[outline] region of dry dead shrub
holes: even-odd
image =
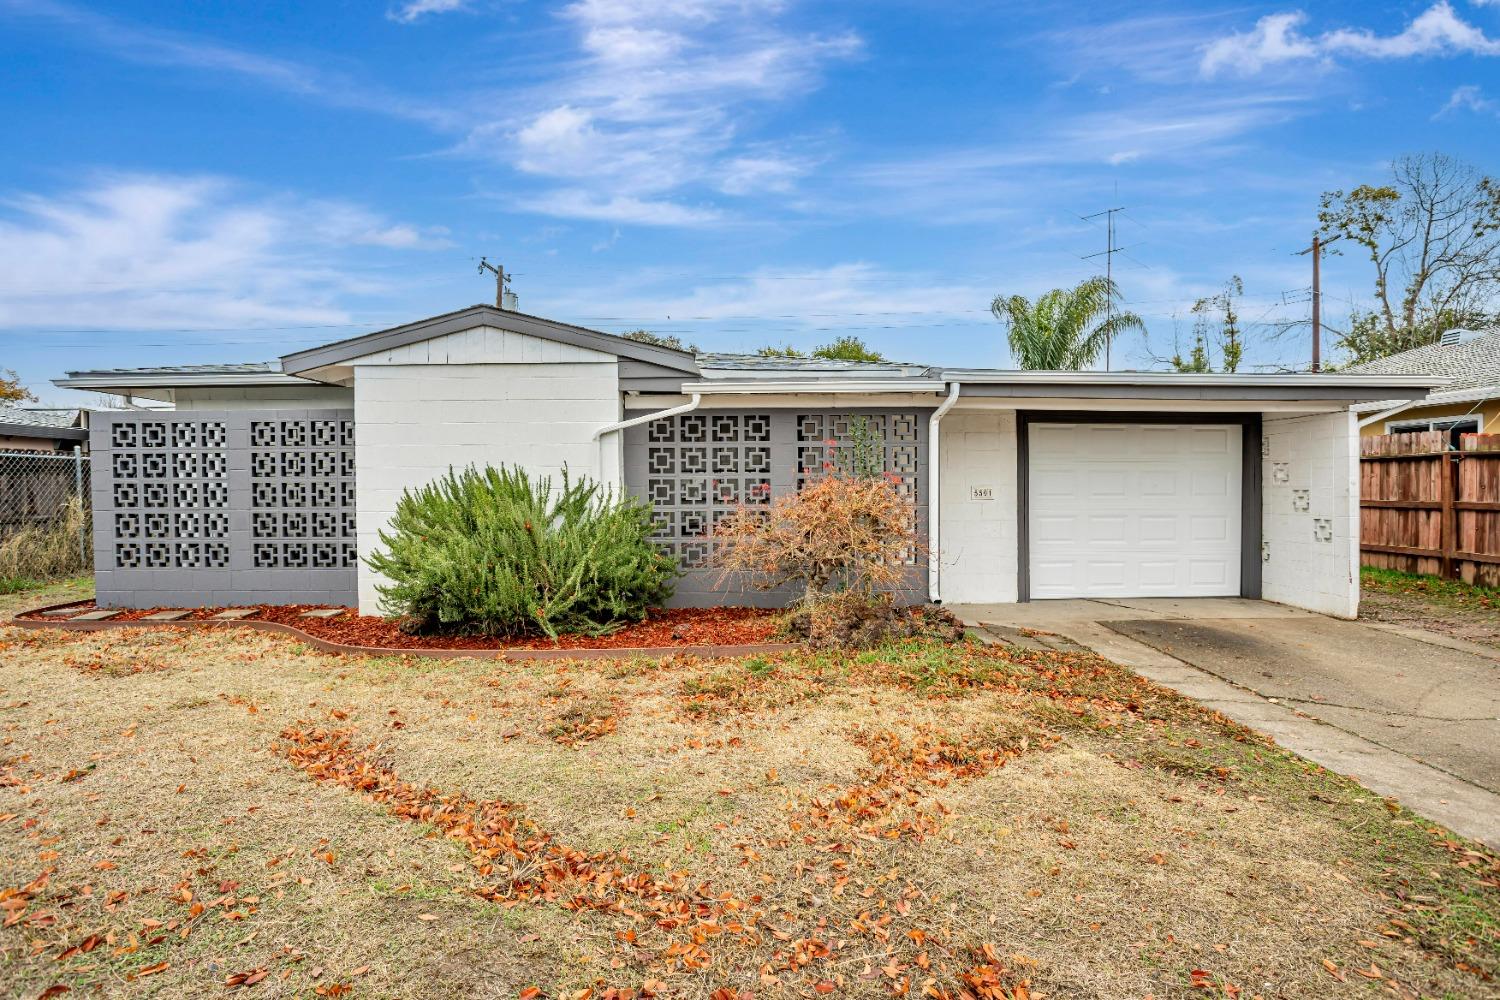
[[[765,508],[740,507],[717,528],[714,535],[720,544],[716,562],[724,575],[746,573],[754,585],[766,590],[794,583],[802,588],[804,601],[815,600],[832,586],[867,592],[899,585],[905,572],[904,564],[919,550],[914,502],[900,493],[893,477],[854,478],[828,474],[796,493],[777,497]]]

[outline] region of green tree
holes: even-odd
[[[1373,266],[1375,281],[1374,309],[1357,311],[1337,343],[1358,363],[1435,342],[1444,330],[1457,326],[1486,324],[1496,315],[1500,288],[1500,181],[1446,155],[1434,153],[1400,157],[1392,165],[1390,183],[1324,192],[1319,212],[1320,232],[1361,247]]]
[[[18,375],[12,370],[0,370],[0,402],[22,402],[35,401],[36,397],[21,383]]]
[[[623,338],[637,342],[695,354],[700,352],[700,348],[696,344],[686,343],[678,336],[660,334],[644,329],[636,329],[620,334]]]
[[[756,356],[771,358],[775,357],[786,358],[805,358],[806,356],[803,352],[788,344],[781,345],[767,345],[760,348],[756,351]]]
[[[872,349],[856,336],[848,335],[836,338],[833,342],[816,348],[813,352],[814,357],[837,360],[867,362],[881,362],[886,360],[883,355]]]
[[[1236,301],[1243,295],[1243,284],[1240,276],[1234,275],[1226,283],[1223,290],[1213,295],[1199,298],[1190,309],[1194,319],[1194,344],[1185,357],[1179,348],[1169,362],[1177,372],[1187,373],[1236,372],[1243,355],[1243,344]],[[1213,356],[1216,349],[1221,360],[1216,368]]]
[[[1093,277],[1070,289],[1054,289],[1040,296],[1033,302],[1022,296],[996,296],[990,310],[1007,328],[1008,341],[1015,364],[1026,370],[1080,370],[1093,363],[1104,351],[1109,341],[1129,330],[1144,331],[1144,324],[1135,313],[1113,308],[1119,300],[1118,288],[1105,277]]]

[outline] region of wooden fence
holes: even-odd
[[[1449,451],[1447,432],[1436,431],[1361,438],[1361,548],[1363,565],[1452,578],[1491,587],[1500,586],[1500,435],[1463,435],[1459,451]]]

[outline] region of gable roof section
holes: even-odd
[[[1477,338],[1454,345],[1431,344],[1352,367],[1348,371],[1355,373],[1386,374],[1426,374],[1444,376],[1448,379],[1442,390],[1443,394],[1492,387],[1500,394],[1500,328]]]
[[[698,367],[692,353],[650,345],[589,329],[486,305],[477,305],[461,310],[286,355],[281,358],[282,370],[290,375],[345,363],[353,359],[482,326],[487,326],[596,351],[689,374],[698,374]]]

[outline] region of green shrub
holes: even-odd
[[[390,582],[379,588],[386,612],[405,616],[415,630],[501,636],[576,633],[602,636],[644,616],[670,596],[677,570],[674,562],[653,545],[650,506],[585,478],[573,481],[564,470],[560,490],[546,476],[533,482],[523,469],[504,466],[452,473],[420,489],[402,494],[389,532],[379,534],[385,551],[376,551],[367,562]]]

